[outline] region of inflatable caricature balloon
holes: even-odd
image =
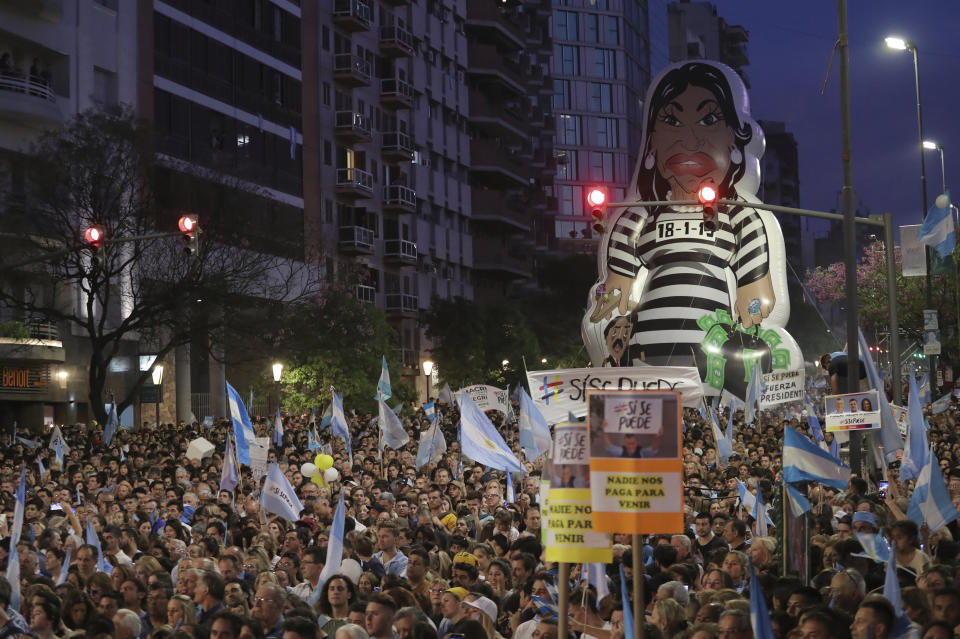
[[[731,68],[713,61],[687,61],[669,66],[653,81],[645,102],[642,145],[626,200],[642,204],[611,213],[598,253],[599,280],[591,289],[587,311],[581,323],[584,342],[595,366],[648,365],[698,365],[707,395],[726,390],[742,398],[755,361],[766,371],[802,368],[802,356],[796,343],[783,329],[789,316],[783,237],[775,216],[752,207],[760,180],[759,160],[765,147],[762,130],[750,116],[748,98],[742,80]],[[737,200],[740,205],[716,209],[716,220],[705,220],[703,206],[642,206],[643,201],[696,200],[700,187],[714,185],[721,199]]]

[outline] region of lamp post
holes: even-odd
[[[272,366],[272,372],[275,385],[276,402],[277,410],[279,410],[280,398],[280,381],[282,377],[283,365],[281,362],[275,362]]]
[[[924,152],[925,148],[923,130],[922,109],[917,46],[901,37],[889,36],[885,38],[886,47],[896,50],[909,50],[913,56],[918,127],[919,136],[922,198],[922,217],[926,218],[928,210]],[[933,309],[930,266],[931,260],[931,252],[929,246],[925,246],[926,264],[926,309]],[[931,354],[928,358],[928,370],[931,387],[936,383],[935,371],[936,367],[936,356]]]
[[[429,402],[431,397],[431,385],[432,387],[431,377],[432,371],[433,373],[434,363],[430,360],[425,360],[422,364],[422,368],[426,378],[426,402]]]
[[[945,193],[947,189],[945,178],[945,170],[944,149],[942,145],[930,140],[925,140],[922,147],[926,150],[935,150],[939,153],[941,168],[942,191]]]
[[[159,405],[161,398],[162,391],[161,387],[163,375],[163,367],[161,364],[157,364],[153,367],[152,374],[152,380],[156,388],[155,403],[155,419],[157,428],[159,428]]]

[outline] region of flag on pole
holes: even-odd
[[[418,470],[423,466],[432,461],[438,461],[446,451],[447,447],[445,439],[439,428],[438,420],[434,418],[433,422],[427,430],[421,432],[416,461],[416,469]]]
[[[749,591],[750,589],[750,619],[755,639],[774,639],[775,636],[772,629],[771,618],[767,606],[765,597],[754,568],[752,560],[748,560],[748,564],[750,580]]]
[[[54,426],[48,447],[52,452],[57,450],[58,441],[64,455],[69,453],[71,449],[65,440],[61,430],[59,426]]]
[[[860,556],[869,558],[876,562],[886,562],[890,560],[891,554],[891,548],[882,534],[856,533],[856,537],[863,549],[863,553],[854,553],[854,556]]]
[[[202,422],[202,426],[207,429],[212,429],[214,425],[214,416],[205,416]]]
[[[551,435],[549,427],[544,417],[526,391],[521,387],[519,391],[520,416],[518,421],[519,443],[527,459],[533,461],[549,451],[551,446]]]
[[[236,453],[239,463],[250,465],[249,449],[256,437],[247,411],[238,392],[226,381],[226,388],[236,444]]]
[[[768,533],[768,516],[766,508],[764,504],[763,495],[758,485],[755,499],[755,503],[752,515],[756,521],[755,529],[757,537],[766,537]]]
[[[918,523],[927,522],[931,534],[958,518],[960,514],[954,506],[948,493],[936,455],[930,451],[927,460],[918,477],[908,507],[907,518]]]
[[[66,582],[69,570],[71,560],[72,550],[72,546],[66,546],[66,554],[62,564],[60,572],[57,580],[56,585],[60,585]]]
[[[911,370],[909,378],[908,430],[901,463],[900,476],[902,480],[915,480],[919,475],[927,460],[930,450],[927,438],[922,408],[915,378]]]
[[[600,601],[610,594],[609,584],[606,573],[606,564],[602,563],[589,563],[584,565],[587,573],[586,579],[588,584],[595,587],[597,595],[597,601]]]
[[[512,504],[516,503],[516,499],[514,483],[510,473],[506,473],[506,497],[505,499],[506,503]]]
[[[919,383],[919,393],[922,404],[927,406],[931,401],[932,397],[929,380],[929,375],[927,372],[921,379]]]
[[[374,399],[389,400],[392,396],[391,384],[387,361],[384,354],[382,357],[382,365],[381,374],[377,386],[377,395]]]
[[[106,446],[109,446],[119,426],[119,420],[117,415],[115,399],[113,398],[104,431],[104,441]]]
[[[341,437],[345,440],[350,463],[352,466],[352,448],[349,431],[344,413],[342,402],[342,395],[338,395],[331,385],[332,400],[331,405],[331,429],[334,435]]]
[[[65,470],[63,453],[62,445],[63,446],[62,442],[59,438],[56,443],[55,454],[60,467],[61,472]]]
[[[21,604],[20,583],[21,579],[18,543],[22,533],[25,507],[25,467],[22,465],[20,479],[15,496],[15,507],[8,554],[6,577],[11,587],[10,605],[14,610],[18,610]]]
[[[798,517],[811,510],[811,505],[806,496],[801,493],[799,489],[787,482],[786,484],[788,500],[794,517]]]
[[[102,572],[108,574],[112,572],[113,567],[104,558],[99,538],[93,526],[92,515],[88,515],[86,526],[86,543],[95,547],[97,551],[97,572]]]
[[[291,522],[297,522],[300,518],[300,514],[304,509],[293,488],[275,462],[270,464],[261,494],[261,504],[264,510],[278,515]]]
[[[921,243],[935,248],[940,256],[945,259],[953,253],[955,246],[955,236],[954,225],[951,213],[949,189],[943,194],[937,197],[933,205],[929,208],[926,216],[923,220],[917,238]]]
[[[461,444],[463,453],[477,463],[501,470],[523,473],[526,470],[506,444],[489,419],[464,390],[460,395],[461,418],[460,422]]]
[[[804,392],[804,404],[807,415],[807,420],[811,433],[814,437],[815,442],[819,444],[825,442],[825,438],[814,407],[808,395]]]
[[[936,415],[945,411],[949,408],[952,396],[949,392],[931,404],[931,412]]]
[[[219,489],[233,492],[239,482],[239,475],[231,444],[231,439],[228,434],[226,438],[225,451]]]
[[[428,419],[432,421],[435,417],[436,413],[435,402],[428,402],[423,405],[424,411]]]
[[[320,428],[322,430],[330,425],[332,418],[332,410],[333,406],[332,403],[327,405],[321,417],[321,421]]]
[[[745,413],[745,419],[746,423],[753,423],[756,419],[759,408],[759,401],[764,391],[764,386],[761,375],[761,368],[760,359],[755,359],[753,368],[750,380],[748,384],[746,392]]]
[[[455,399],[453,394],[448,383],[445,382],[443,387],[440,392],[438,396],[438,401],[444,402],[447,406],[451,406],[455,405]]]
[[[709,408],[709,415],[715,440],[717,445],[717,452],[723,464],[726,465],[729,459],[733,454],[732,445],[731,440],[722,433],[718,425],[716,416],[713,409]]]
[[[878,434],[871,433],[870,437],[878,437],[883,448],[884,464],[894,461],[898,458],[898,452],[903,450],[903,440],[901,436],[886,396],[885,387],[872,358],[868,355],[869,347],[862,332],[858,327],[858,343],[870,387],[878,391],[878,398],[881,417],[881,427]]]
[[[344,491],[340,491],[338,503],[334,513],[330,531],[326,555],[326,562],[320,575],[316,586],[309,597],[308,602],[312,605],[319,601],[324,585],[329,578],[340,573],[343,555],[345,520]]]
[[[379,424],[382,435],[380,439],[380,449],[382,450],[388,446],[392,449],[397,450],[401,448],[408,443],[410,439],[408,434],[403,427],[398,416],[391,410],[383,399],[378,399],[379,411]]]
[[[850,468],[817,446],[790,426],[785,426],[783,453],[783,477],[786,482],[814,481],[826,484],[841,490],[845,490],[851,473]]]
[[[16,440],[29,448],[39,447],[40,443],[36,441],[27,439],[21,436],[17,435]]]
[[[621,597],[623,612],[623,623],[624,637],[634,637],[634,622],[633,607],[630,600],[627,587],[627,581],[624,571],[623,564],[618,565],[619,570]],[[641,549],[635,549],[636,552]]]
[[[284,429],[283,424],[279,410],[279,407],[277,407],[274,421],[273,442],[278,449],[283,446],[283,435]]]
[[[46,470],[42,462],[42,461],[38,456],[37,460],[38,468],[41,479],[46,474]]]

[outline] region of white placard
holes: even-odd
[[[586,427],[585,423],[557,425],[554,437],[555,441],[552,458],[553,463],[559,465],[571,464],[576,465],[589,465],[589,453]]]
[[[270,437],[258,437],[249,445],[250,457],[250,466],[254,481],[259,481],[262,477],[266,475],[268,467],[268,454],[270,443]]]
[[[507,391],[488,385],[473,385],[457,391],[457,396],[462,392],[466,392],[474,403],[483,411],[496,410],[502,412],[505,416],[508,411],[508,402]]]
[[[767,408],[785,403],[796,402],[804,402],[805,375],[803,370],[793,370],[791,371],[777,371],[763,375],[765,390],[760,399],[760,409]]]
[[[606,400],[604,406],[604,432],[611,433],[655,435],[659,431],[662,425],[662,401],[658,398],[644,398],[635,396],[615,400],[609,396]]]
[[[901,252],[902,258],[902,273],[904,277],[908,277],[925,276],[927,268],[926,263],[926,255],[925,246],[918,241],[918,234],[920,229],[920,225],[906,225],[900,227]]]

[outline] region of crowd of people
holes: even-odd
[[[525,461],[526,475],[510,477],[472,462],[459,453],[457,407],[443,406],[439,422],[449,447],[439,460],[416,467],[418,435],[431,424],[423,410],[408,409],[402,421],[412,440],[401,450],[378,450],[379,435],[368,414],[349,417],[353,445],[351,465],[343,441],[324,429],[320,439],[331,446],[338,478],[330,483],[301,475],[300,468],[313,460],[306,416],[286,417],[282,444],[268,451],[295,490],[305,509],[294,523],[263,509],[259,484],[245,465],[235,490],[220,490],[225,442],[233,428],[227,419],[210,428],[180,423],[121,430],[106,447],[101,427],[78,425],[63,428],[62,467],[48,433],[37,434],[38,446],[27,446],[20,438],[0,452],[0,561],[7,564],[21,467],[25,469],[24,523],[17,547],[19,584],[0,578],[0,639],[25,635],[50,637],[320,639],[559,639],[559,614],[566,615],[567,639],[620,639],[632,615],[634,553],[642,553],[643,634],[649,639],[752,639],[749,571],[751,562],[768,605],[774,639],[950,639],[960,628],[959,522],[933,530],[904,516],[913,482],[898,482],[896,463],[888,469],[888,490],[878,493],[878,477],[853,476],[844,492],[813,484],[806,488],[813,506],[799,555],[782,537],[793,515],[780,498],[783,427],[810,433],[800,406],[761,412],[756,424],[744,424],[743,410],[734,412],[734,455],[722,464],[709,422],[697,410],[684,411],[685,531],[643,537],[635,548],[630,535],[613,535],[613,562],[606,566],[605,584],[589,583],[586,566],[571,566],[568,608],[557,609],[558,565],[544,561],[540,486],[546,458]],[[954,503],[960,504],[960,446],[955,403],[945,412],[930,415],[929,441],[944,471]],[[893,603],[882,596],[885,566],[865,555],[858,533],[884,533],[893,545],[903,601]],[[342,558],[327,556],[333,515],[342,492],[345,512]],[[742,490],[763,496],[773,522],[764,532],[745,505]],[[516,422],[490,412],[496,426],[520,456]],[[201,435],[213,443],[216,452],[202,459],[186,457],[187,445]],[[272,420],[254,420],[258,435],[272,436]],[[338,571],[317,586],[326,565],[336,562]],[[86,537],[89,520],[100,548]],[[720,414],[722,431],[729,412]]]

